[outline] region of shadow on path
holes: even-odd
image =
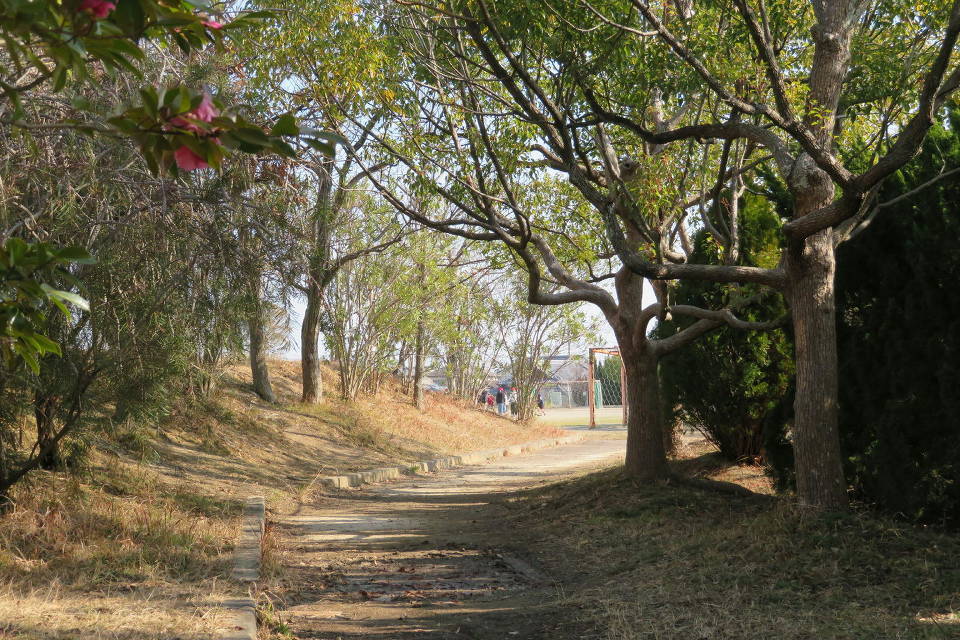
[[[579,470],[615,463],[622,454],[623,441],[597,440],[504,459],[487,466],[470,467],[358,491],[344,491],[279,522],[287,553],[283,594],[287,608],[283,615],[298,638],[332,640],[354,638],[560,639],[584,637],[558,602],[558,585],[510,546],[514,538],[504,524],[502,503],[512,495]]]

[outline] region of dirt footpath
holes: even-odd
[[[510,545],[514,537],[498,521],[501,505],[511,493],[622,461],[624,441],[608,438],[557,447],[492,463],[321,498],[318,502],[278,521],[286,553],[283,598],[287,609],[280,615],[297,638],[329,640],[363,638],[499,639],[584,638],[553,615],[564,586],[541,572],[519,548]]]

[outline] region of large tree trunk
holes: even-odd
[[[788,285],[786,292],[793,319],[797,384],[796,389],[793,438],[798,496],[801,503],[829,510],[841,510],[848,507],[840,448],[837,411],[838,371],[834,290],[835,259],[830,228],[807,239],[800,250],[791,251],[787,261]]]
[[[837,408],[838,380],[834,288],[835,259],[832,228],[828,228],[799,242],[793,242],[787,248],[784,267],[788,278],[784,294],[790,306],[794,329],[796,372],[797,379],[793,436],[798,497],[802,504],[828,510],[841,510],[848,507],[839,441]],[[799,218],[830,204],[833,200],[835,189],[832,181],[808,156],[802,155],[797,162],[791,187],[794,194],[794,217]]]
[[[314,404],[321,401],[323,394],[322,380],[320,372],[319,348],[321,306],[321,298],[322,294],[318,285],[311,283],[307,297],[307,303],[301,327],[301,350],[302,390],[301,403]]]
[[[413,401],[415,406],[421,411],[425,409],[425,400],[422,387],[422,379],[424,372],[424,324],[422,320],[417,323],[415,351],[415,358],[413,380]]]
[[[844,510],[848,505],[840,450],[837,409],[838,381],[834,289],[835,260],[832,228],[827,228],[801,242],[790,242],[784,259],[787,278],[785,295],[791,308],[795,337],[797,380],[795,403],[794,446],[798,496],[801,503],[821,509]],[[856,2],[825,3],[813,34],[815,45],[810,81],[809,109],[804,122],[821,146],[830,149],[842,84],[849,67],[851,34],[856,20],[851,13]],[[805,152],[797,158],[788,183],[794,197],[794,218],[803,217],[831,204],[837,191],[832,180]]]
[[[627,447],[624,469],[627,476],[643,481],[651,481],[666,477],[669,473],[664,443],[658,372],[658,358],[647,345],[642,345],[639,349],[627,348],[620,344],[625,370],[627,410]]]
[[[615,281],[619,300],[618,312],[606,317],[616,336],[625,373],[624,379],[627,405],[627,447],[624,471],[626,475],[647,482],[666,477],[669,473],[664,446],[658,371],[658,355],[646,335],[647,316],[643,313],[642,279],[625,268],[618,273]]]
[[[271,403],[275,402],[275,396],[272,389],[267,361],[267,341],[265,335],[265,325],[267,310],[261,301],[256,303],[256,308],[252,311],[248,319],[250,360],[254,391],[262,399]]]

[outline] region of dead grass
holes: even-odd
[[[229,617],[219,605],[227,595],[222,586],[214,581],[207,581],[186,592],[172,585],[111,590],[95,593],[78,592],[54,582],[44,587],[26,588],[9,584],[0,587],[0,639],[37,640],[154,640],[160,638],[179,638],[183,640],[213,640],[229,629]]]
[[[379,394],[348,403],[336,397],[336,372],[324,366],[322,370],[327,398],[318,405],[300,405],[300,370],[297,362],[270,361],[272,380],[278,403],[263,403],[252,393],[249,368],[241,364],[227,368],[215,402],[184,404],[164,429],[170,441],[156,444],[161,461],[181,475],[209,485],[211,492],[226,487],[236,495],[259,491],[276,491],[271,502],[278,508],[292,508],[318,475],[334,475],[392,464],[403,464],[437,456],[529,441],[558,434],[554,427],[536,424],[526,425],[479,410],[446,394],[427,393],[427,411],[419,412],[395,383],[387,383]]]
[[[775,491],[772,480],[763,467],[755,464],[732,464],[721,456],[717,448],[707,440],[698,437],[679,445],[675,453],[676,459],[671,462],[675,471],[686,476],[728,482],[740,485],[755,493],[773,495]]]
[[[148,639],[171,630],[190,638],[212,638],[224,622],[218,607],[226,589],[218,583],[228,567],[239,520],[239,504],[195,494],[184,486],[173,489],[164,485],[155,471],[98,455],[106,464],[96,469],[91,483],[53,473],[35,474],[13,494],[14,507],[0,519],[0,612],[0,638],[75,638]]]
[[[822,516],[803,511],[786,500],[747,498],[671,484],[640,486],[611,470],[525,494],[517,502],[513,529],[522,531],[541,555],[539,562],[581,588],[567,596],[566,605],[583,611],[581,623],[594,630],[590,636],[608,640],[761,638],[796,639],[831,638],[960,638],[960,539],[942,532],[906,526],[862,511],[840,516]],[[678,464],[688,472],[699,467],[702,475],[736,480],[739,470],[728,466],[719,472],[714,460],[700,455]]]
[[[390,455],[402,455],[414,460],[425,455],[459,453],[506,444],[513,444],[556,434],[554,426],[535,424],[526,425],[476,408],[475,403],[463,401],[443,393],[426,392],[426,410],[422,413],[413,406],[409,397],[395,380],[387,380],[376,396],[362,396],[352,403],[344,402],[337,397],[335,372],[325,365],[321,370],[327,394],[325,401],[318,406],[310,407],[298,404],[300,377],[299,363],[276,360],[270,364],[281,407],[317,418],[348,444],[371,449]],[[248,367],[236,367],[228,370],[234,381],[243,388],[250,384]]]
[[[395,387],[349,405],[332,397],[316,407],[299,405],[299,364],[275,360],[271,365],[278,404],[263,403],[251,392],[248,369],[240,365],[226,369],[215,397],[206,401],[182,401],[161,429],[130,423],[106,428],[90,459],[91,469],[80,476],[36,472],[14,492],[15,507],[0,519],[0,638],[150,640],[161,637],[192,639],[213,638],[225,619],[218,606],[230,587],[225,578],[232,561],[231,552],[238,530],[243,497],[263,492],[272,511],[290,512],[309,499],[317,477],[540,438],[555,432],[549,427],[530,427],[472,409],[445,395],[429,394],[427,412],[419,413]],[[283,563],[271,528],[265,537],[264,572],[268,579]],[[323,370],[328,391],[334,388],[334,371]],[[283,635],[283,624],[278,622],[273,630]]]
[[[276,525],[271,521],[267,520],[261,540],[261,581],[267,585],[272,584],[275,579],[281,575],[285,552],[280,535],[276,529]]]
[[[271,508],[284,513],[297,509],[312,497],[318,476],[334,475],[394,464],[405,464],[442,455],[529,441],[557,434],[556,428],[542,425],[523,425],[481,410],[443,394],[428,393],[427,411],[419,413],[396,385],[388,383],[379,394],[348,403],[336,397],[336,374],[326,366],[322,370],[327,398],[318,405],[300,405],[300,363],[276,360],[269,362],[277,404],[264,403],[253,393],[248,366],[239,364],[228,367],[220,379],[220,386],[212,400],[182,402],[162,428],[163,438],[148,443],[156,469],[169,483],[188,483],[207,496],[230,497],[264,494]]]
[[[173,578],[179,581],[197,581],[220,574],[232,546],[238,511],[235,505],[214,503],[181,491],[168,492],[154,472],[116,463],[100,470],[97,484],[86,484],[54,474],[34,475],[31,484],[19,486],[13,497],[15,505],[0,521],[0,582],[14,581],[20,585],[39,586],[56,581],[67,586],[86,590],[146,584]]]

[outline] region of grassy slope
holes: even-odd
[[[542,425],[522,425],[442,394],[427,393],[427,409],[421,414],[395,384],[389,381],[378,395],[347,403],[337,398],[334,371],[324,368],[323,375],[328,397],[320,406],[298,404],[300,383],[298,362],[272,361],[271,372],[277,404],[262,403],[250,390],[249,369],[239,365],[228,368],[215,405],[184,407],[175,421],[180,427],[168,430],[168,440],[156,446],[167,466],[162,472],[180,482],[188,482],[212,495],[223,494],[242,496],[265,491],[272,508],[279,510],[294,508],[317,476],[334,474],[538,439],[556,433],[553,427]]]
[[[579,587],[567,592],[565,611],[577,610],[588,637],[612,640],[757,638],[814,639],[960,638],[960,536],[908,526],[861,511],[845,516],[822,517],[803,512],[787,500],[768,496],[748,498],[672,484],[643,488],[610,470],[527,493],[513,502],[515,530],[522,532],[545,567]],[[703,446],[689,449],[686,459],[673,463],[685,472],[736,482],[764,491],[764,480],[756,472],[720,464]]]
[[[112,434],[97,436],[88,471],[75,477],[43,472],[34,474],[15,492],[16,508],[0,518],[0,638],[100,638],[146,640],[159,637],[210,638],[224,624],[215,605],[230,592],[223,578],[229,570],[242,497],[263,492],[274,510],[292,510],[313,491],[315,476],[536,439],[554,431],[549,427],[527,427],[463,405],[448,397],[430,394],[427,412],[420,414],[394,388],[351,405],[331,398],[315,408],[297,404],[299,379],[296,363],[272,362],[278,404],[263,404],[249,390],[248,370],[241,366],[229,367],[215,397],[208,402],[182,402],[161,429],[125,425]],[[324,371],[327,389],[336,389],[330,371]]]

